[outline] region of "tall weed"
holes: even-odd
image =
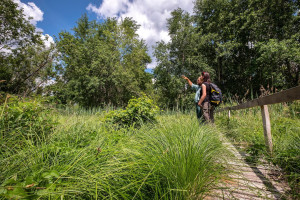
[[[158,116],[158,124],[141,124],[140,128],[136,129],[132,126],[116,129],[102,122],[101,115],[81,115],[75,114],[67,115],[63,114],[58,117],[60,123],[52,134],[40,145],[34,145],[30,148],[25,148],[11,154],[4,155],[0,162],[0,168],[2,172],[0,178],[0,196],[7,198],[52,199],[60,198],[65,199],[200,199],[224,176],[223,161],[229,157],[217,134],[210,127],[204,126],[200,127],[195,118],[188,115],[179,114]]]

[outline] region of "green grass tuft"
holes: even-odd
[[[200,127],[195,117],[188,114],[175,113],[159,115],[155,124],[142,124],[138,130],[133,127],[121,128],[116,128],[102,122],[105,112],[90,111],[86,112],[82,111],[70,112],[64,112],[54,117],[58,122],[53,132],[49,134],[47,138],[39,143],[28,142],[16,151],[8,148],[0,156],[0,198],[53,199],[61,198],[66,199],[195,199],[204,197],[217,182],[226,175],[222,162],[229,157],[217,133],[211,127],[205,126]],[[1,142],[1,148],[5,148],[7,142],[4,138]]]

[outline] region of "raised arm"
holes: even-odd
[[[182,77],[183,79],[187,80],[189,85],[192,86],[193,83],[185,76],[183,74]]]

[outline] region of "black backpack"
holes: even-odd
[[[220,105],[222,101],[222,93],[218,86],[216,84],[212,83],[210,83],[210,103],[214,106],[216,107]]]

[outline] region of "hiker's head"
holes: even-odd
[[[202,72],[201,74],[201,78],[202,82],[206,82],[210,83],[211,82],[209,73],[207,72]]]
[[[201,77],[202,76],[198,77],[197,81],[197,85],[201,85],[203,82],[201,78]]]

